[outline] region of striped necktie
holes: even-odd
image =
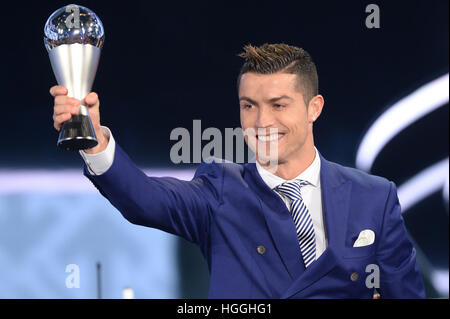
[[[300,191],[301,188],[309,183],[301,180],[294,180],[296,181],[285,182],[274,189],[289,198],[291,202],[290,207],[290,211],[293,218],[296,229],[300,247],[305,266],[308,267],[315,259],[316,254],[315,243],[315,235],[312,220],[308,210],[302,199]]]

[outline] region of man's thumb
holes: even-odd
[[[84,101],[88,106],[94,105],[98,103],[98,96],[95,92],[91,92],[85,97]]]

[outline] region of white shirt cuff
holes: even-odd
[[[103,133],[109,140],[106,149],[101,152],[94,154],[88,154],[81,150],[79,152],[85,162],[89,172],[92,175],[100,175],[104,173],[112,166],[114,158],[115,150],[115,141],[112,135],[110,129],[104,126],[101,126]]]

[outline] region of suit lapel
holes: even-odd
[[[303,272],[305,268],[301,257],[301,253],[297,238],[295,226],[291,214],[282,200],[276,193],[267,186],[258,173],[254,163],[250,163],[245,165],[249,172],[247,182],[253,184],[251,188],[257,194],[261,206],[261,210],[265,219],[267,227],[275,244],[275,247],[282,261],[292,280],[299,277]]]
[[[321,256],[304,271],[302,275],[297,278],[280,298],[288,298],[300,292],[329,273],[335,267],[341,251],[345,242],[345,238],[349,209],[351,189],[351,182],[343,178],[336,169],[335,165],[327,161],[321,155],[321,173],[320,173],[322,197],[322,202],[326,235],[328,242],[328,247]]]

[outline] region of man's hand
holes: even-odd
[[[68,90],[62,86],[54,86],[50,89],[50,93],[54,98],[54,114],[53,112],[54,127],[59,132],[63,124],[63,123],[71,119],[72,115],[78,114],[78,106],[80,105],[80,101],[74,98],[67,96]],[[90,92],[81,103],[88,106],[88,108],[92,124],[98,141],[98,145],[90,149],[83,150],[87,153],[92,154],[99,153],[105,149],[108,143],[108,139],[104,135],[100,123],[100,119],[99,108],[100,104],[98,96],[95,92]]]

